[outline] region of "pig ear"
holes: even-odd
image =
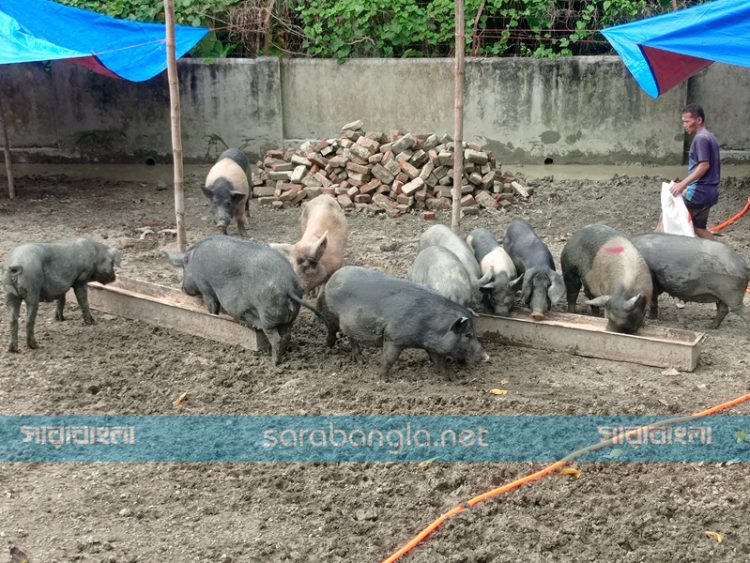
[[[116,249],[109,248],[109,252],[110,256],[115,266],[120,266],[121,264],[121,256],[120,252]]]
[[[645,297],[643,294],[639,293],[626,301],[624,304],[624,308],[627,310],[633,310],[637,305],[640,300]]]
[[[470,325],[470,317],[461,317],[455,321],[451,327],[451,331],[456,333],[461,334],[465,333],[468,329]]]
[[[603,295],[587,301],[586,300],[585,304],[597,307],[606,306],[610,300],[611,296],[607,295]]]
[[[486,274],[479,279],[477,283],[478,286],[483,289],[493,289],[495,282],[495,276],[494,269],[491,267]]]
[[[173,251],[166,251],[165,253],[168,260],[170,264],[176,267],[184,267],[187,262],[185,253]]]
[[[551,285],[548,291],[548,296],[552,305],[554,305],[562,299],[566,292],[564,281],[560,273],[553,271],[550,273]]]
[[[327,246],[327,237],[328,231],[326,231],[320,238],[312,249],[312,253],[315,260],[319,261],[324,253]]]
[[[240,202],[245,197],[249,195],[239,191],[232,191],[230,193],[232,200],[235,204]]]
[[[273,249],[279,252],[288,258],[290,257],[293,245],[288,243],[269,243],[269,246]]]
[[[522,273],[520,276],[515,279],[510,281],[510,285],[514,290],[518,290],[523,282],[524,276]]]
[[[522,294],[521,298],[523,303],[528,303],[531,297],[532,289],[532,279],[537,270],[536,268],[529,268],[523,275]]]
[[[209,198],[209,199],[213,197],[213,190],[210,189],[210,188],[203,186],[201,188],[204,195]]]

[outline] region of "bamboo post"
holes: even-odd
[[[461,192],[463,177],[463,98],[465,37],[464,30],[464,9],[463,0],[456,0],[455,5],[455,89],[454,136],[454,156],[451,229],[458,234],[460,230]]]
[[[11,200],[15,198],[15,190],[11,159],[9,140],[3,102],[2,94],[0,92],[0,128],[2,129],[3,145],[4,158],[7,177],[8,182],[9,196]]]
[[[167,66],[170,101],[171,130],[174,170],[174,190],[177,242],[180,251],[184,251],[187,245],[186,237],[184,199],[183,166],[183,155],[181,137],[180,104],[179,88],[175,52],[175,21],[173,0],[164,0],[166,30]]]

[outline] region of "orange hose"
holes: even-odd
[[[646,425],[629,431],[624,434],[591,445],[576,451],[551,465],[541,470],[476,496],[445,513],[432,522],[415,536],[406,544],[383,561],[383,563],[393,563],[409,552],[440,526],[448,519],[481,502],[519,487],[525,484],[539,479],[568,465],[575,459],[588,452],[598,450],[613,444],[618,440],[626,438],[641,432],[681,422],[687,422],[699,418],[709,416],[750,400],[750,393],[741,396],[691,415],[669,419],[650,425]],[[750,207],[750,198],[747,206]]]
[[[750,196],[743,209],[738,213],[734,216],[720,224],[709,228],[708,231],[714,233],[725,228],[730,225],[736,221],[744,215],[750,210]],[[750,287],[745,289],[746,293],[750,293]]]
[[[723,229],[735,222],[750,210],[750,196],[744,207],[741,211],[731,218],[718,225],[712,227],[708,229],[712,233]]]

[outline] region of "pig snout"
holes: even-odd
[[[545,316],[543,311],[533,311],[530,315],[533,319],[539,321],[539,320],[543,320]]]
[[[95,281],[105,285],[114,282],[116,279],[116,275],[114,271],[108,272],[100,272]]]
[[[469,347],[464,356],[464,362],[472,363],[488,362],[490,358],[482,346],[478,339],[477,340],[475,335],[471,340]]]

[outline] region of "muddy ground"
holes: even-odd
[[[257,353],[96,312],[97,326],[83,326],[76,304],[70,304],[66,322],[54,322],[54,304],[41,305],[37,325],[38,351],[27,350],[22,337],[20,354],[7,354],[7,313],[0,313],[0,414],[167,415],[669,415],[695,412],[748,392],[748,331],[739,317],[729,314],[720,330],[708,329],[715,307],[691,302],[681,309],[671,298],[662,295],[660,324],[708,333],[696,372],[665,376],[662,369],[486,343],[492,363],[461,369],[453,380],[434,375],[422,351],[404,352],[388,381],[377,378],[377,352],[369,349],[364,369],[351,362],[345,343],[327,350],[319,322],[308,312],[301,313],[293,332],[294,345],[285,363],[275,370]],[[281,561],[372,562],[384,559],[440,514],[472,496],[543,467],[541,463],[434,463],[418,464],[380,463],[57,463],[1,464],[0,474],[0,561],[7,560],[8,546],[21,546],[34,562],[256,562]],[[583,463],[581,477],[553,475],[455,516],[403,560],[414,562],[663,562],[750,561],[750,473],[746,464],[690,463]],[[17,179],[17,200],[0,199],[0,256],[22,242],[88,236],[123,248],[122,275],[179,286],[181,276],[161,256],[169,237],[150,235],[141,240],[139,228],[173,228],[172,195],[164,184],[75,179],[63,176],[28,176]],[[515,204],[508,213],[486,213],[462,220],[463,232],[482,225],[499,235],[514,217],[527,218],[551,247],[556,260],[571,232],[594,221],[632,233],[649,230],[657,219],[659,179],[615,177],[607,181],[528,181],[536,190],[530,202]],[[430,224],[415,215],[393,219],[352,214],[348,262],[405,275],[415,252],[413,245],[389,252],[380,246],[414,238]],[[250,235],[261,240],[294,241],[298,210],[269,211],[252,202]],[[195,187],[200,178],[189,178],[186,205],[191,242],[211,233],[206,201]],[[750,195],[750,179],[725,179],[721,201],[711,217],[713,224],[738,212]],[[723,242],[750,258],[750,233],[747,217],[724,231]],[[189,396],[178,413],[171,402],[183,392]],[[707,529],[725,534],[722,544],[705,536]],[[734,414],[750,414],[750,404],[732,409]],[[491,388],[507,388],[505,397],[488,393]]]

